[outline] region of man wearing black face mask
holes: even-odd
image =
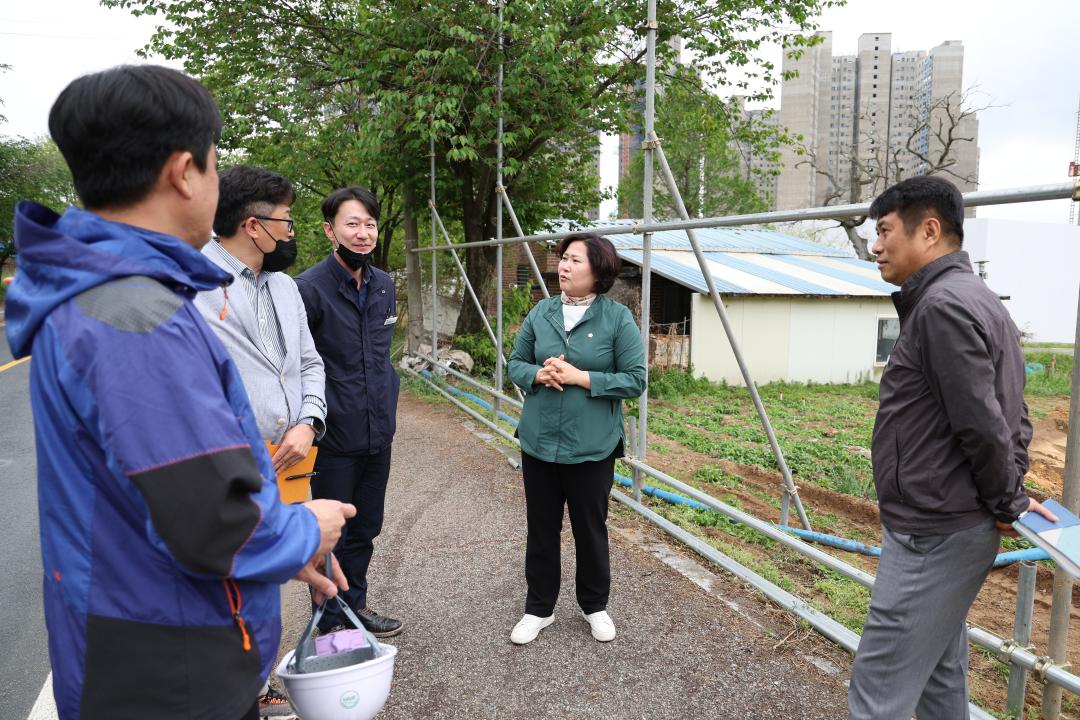
[[[390,362],[389,347],[397,318],[395,287],[388,274],[368,263],[378,238],[379,201],[365,188],[351,187],[334,190],[323,202],[324,231],[334,249],[327,258],[297,277],[297,284],[306,306],[309,326],[327,371],[328,432],[320,442],[312,488],[313,498],[355,498],[358,514],[347,523],[335,554],[350,585],[341,595],[357,613],[369,631],[379,637],[388,637],[401,632],[401,621],[378,614],[367,605],[367,571],[374,549],[373,541],[381,531],[393,436],[395,431],[399,380]],[[320,631],[329,631],[345,621],[336,608],[322,616]]]
[[[324,367],[309,330],[304,305],[292,278],[284,273],[297,256],[290,207],[296,196],[289,179],[261,168],[238,165],[220,172],[219,201],[213,226],[218,240],[207,244],[203,251],[212,261],[235,277],[231,287],[199,293],[195,304],[224,343],[238,367],[263,437],[280,447],[272,459],[278,472],[306,457],[315,438],[324,432],[326,415]]]
[[[326,405],[324,365],[311,336],[304,304],[293,279],[283,272],[295,261],[296,251],[290,207],[296,196],[290,180],[278,174],[258,167],[238,166],[219,172],[219,198],[213,226],[217,239],[204,245],[203,254],[234,277],[231,286],[199,293],[195,305],[230,353],[238,369],[263,439],[279,446],[272,458],[277,473],[307,457],[314,440],[325,432]],[[264,717],[292,713],[285,696],[266,686],[260,698],[260,712]]]

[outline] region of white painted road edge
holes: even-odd
[[[53,696],[51,673],[49,673],[35,703],[31,709],[27,720],[58,720],[58,715]]]

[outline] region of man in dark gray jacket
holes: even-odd
[[[878,238],[873,248],[883,279],[901,287],[893,296],[902,328],[881,380],[880,403],[873,434],[873,470],[883,528],[882,553],[865,628],[855,660],[849,691],[850,718],[882,720],[951,720],[968,717],[966,615],[994,562],[1002,532],[1015,534],[1010,525],[1024,511],[1034,511],[1055,519],[1024,492],[1023,479],[1028,467],[1027,448],[1032,432],[1024,399],[1025,368],[1018,330],[998,297],[973,272],[967,254],[961,250],[963,235],[963,199],[954,185],[939,177],[916,177],[894,184],[873,202],[869,215],[876,219]]]

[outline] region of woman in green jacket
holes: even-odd
[[[527,596],[524,616],[511,633],[512,643],[528,644],[551,622],[560,584],[560,538],[564,505],[568,506],[576,548],[576,598],[596,640],[609,641],[615,638],[615,627],[606,610],[611,583],[606,522],[616,457],[622,457],[624,441],[622,400],[639,396],[646,386],[646,360],[640,332],[628,308],[604,296],[616,280],[620,263],[612,243],[604,237],[584,233],[567,236],[558,247],[561,296],[539,302],[524,320],[508,363],[509,378],[526,393],[518,433],[521,445],[528,531],[526,555]]]

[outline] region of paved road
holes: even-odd
[[[41,601],[41,573],[36,504],[36,467],[32,419],[28,395],[29,361],[0,372],[0,488],[4,496],[0,506],[0,563],[5,575],[0,587],[0,687],[0,718],[22,719],[27,717],[48,673],[47,649]],[[6,341],[0,340],[0,368],[12,360]]]

